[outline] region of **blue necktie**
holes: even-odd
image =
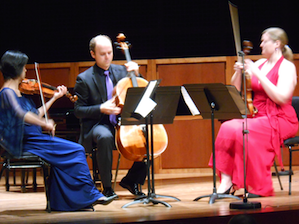
[[[111,99],[112,98],[113,86],[112,80],[111,80],[109,75],[109,71],[105,71],[104,73],[106,77],[106,82],[107,96],[107,100]],[[117,124],[116,115],[109,115],[109,119],[111,124],[114,126]]]

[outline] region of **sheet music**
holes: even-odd
[[[147,117],[148,114],[156,107],[157,103],[153,101],[150,97],[153,91],[156,86],[157,82],[157,80],[152,80],[154,81],[150,81],[145,92],[136,109],[135,108],[135,113],[140,114],[143,118]]]
[[[201,114],[200,113],[197,108],[187,91],[184,86],[181,86],[181,92],[185,102],[188,107],[190,111],[193,116],[197,115]]]

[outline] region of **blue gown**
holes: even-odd
[[[29,152],[38,156],[39,156],[51,164],[51,171],[49,185],[49,196],[52,210],[63,211],[74,211],[90,207],[97,199],[103,196],[103,194],[99,192],[92,181],[88,165],[87,163],[84,149],[80,144],[56,137],[51,136],[47,134],[43,134],[41,127],[24,123],[23,127],[22,152]],[[3,110],[3,105],[8,104],[12,94],[22,108],[18,107],[17,110],[23,110],[23,112],[15,113],[13,114],[25,115],[26,111],[31,111],[37,113],[34,103],[25,97],[18,97],[14,92],[7,88],[4,88],[0,94],[2,101],[0,99],[0,115]],[[3,92],[8,92],[10,96],[3,100]],[[5,124],[0,124],[0,128],[2,129]],[[13,110],[17,108],[9,108]]]

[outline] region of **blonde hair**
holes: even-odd
[[[267,33],[272,40],[275,41],[279,40],[281,43],[281,50],[283,55],[287,60],[292,61],[293,61],[293,53],[291,49],[287,44],[288,44],[288,38],[286,33],[283,29],[276,27],[271,27],[264,30],[262,34]]]

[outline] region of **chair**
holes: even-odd
[[[289,195],[291,195],[291,191],[292,173],[293,175],[292,166],[292,152],[299,151],[299,147],[298,149],[299,143],[299,136],[295,136],[295,137],[287,139],[284,141],[284,145],[289,148],[289,173],[288,171],[289,177]],[[297,115],[298,121],[299,123],[299,98],[298,96],[294,96],[292,99],[292,106],[293,106],[295,110]]]
[[[7,152],[3,149],[2,148],[3,154],[2,152],[1,156],[3,159],[2,170],[1,168],[0,175],[0,181],[4,171],[7,171],[5,172],[6,180],[6,191],[9,191],[10,186],[9,181],[9,171],[13,169],[21,169],[21,190],[23,193],[26,191],[25,180],[25,171],[28,169],[33,169],[33,189],[36,191],[37,186],[36,181],[36,168],[42,168],[43,172],[44,181],[44,185],[46,197],[47,205],[46,209],[49,213],[51,212],[51,208],[49,199],[48,186],[48,175],[49,177],[48,169],[50,168],[50,164],[45,161],[41,158],[37,156],[27,152],[24,152],[21,158],[17,159],[13,157]]]
[[[97,162],[96,158],[96,154],[97,148],[93,148],[92,152],[90,153],[86,153],[86,156],[89,156],[90,159],[91,157],[92,163],[93,177],[93,181],[95,185],[98,181],[101,181],[100,174],[99,174]],[[118,160],[117,164],[116,171],[114,179],[113,190],[115,190],[117,179],[119,168],[120,161],[121,157],[121,155],[119,152]],[[103,187],[101,183],[101,190],[103,190]]]

